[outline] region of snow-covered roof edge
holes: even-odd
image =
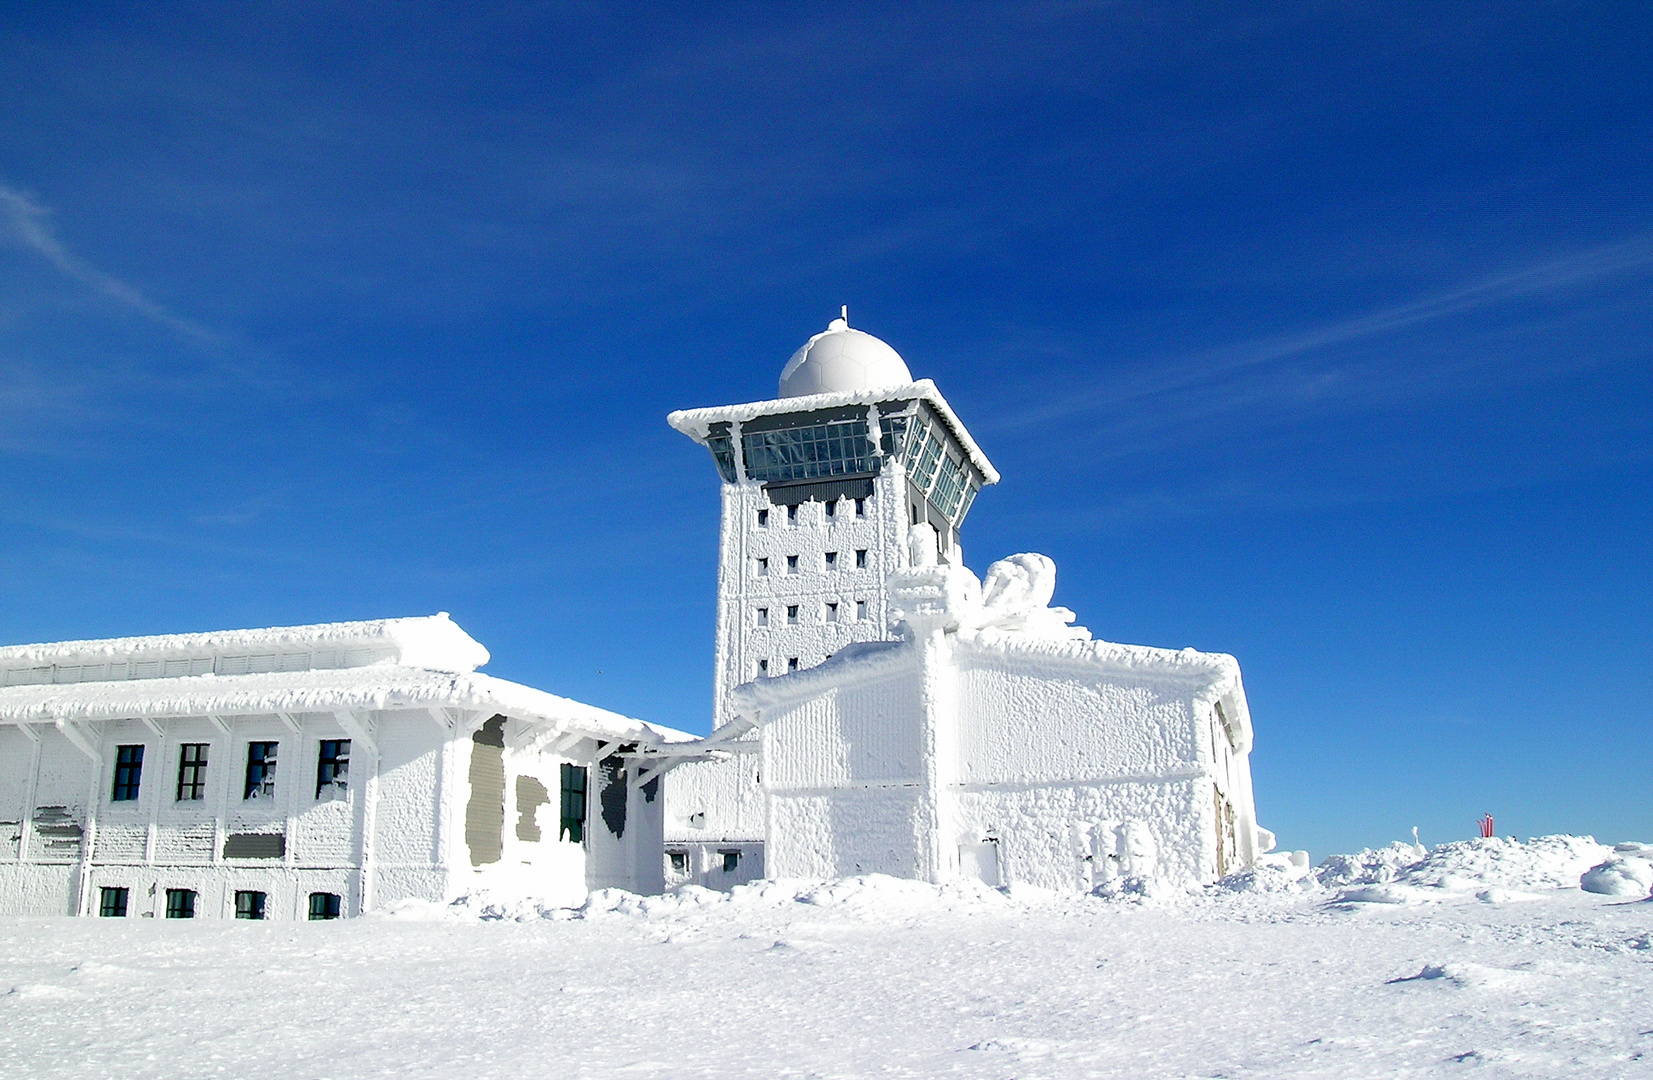
[[[8,687],[0,690],[0,724],[96,722],[123,719],[172,719],[207,716],[226,717],[408,709],[453,708],[477,712],[482,719],[497,712],[523,721],[568,727],[605,739],[661,744],[695,741],[695,736],[485,674],[445,672],[379,664],[364,668],[225,676],[203,675],[133,681]]]
[[[956,637],[959,658],[966,662],[1003,657],[1037,658],[1038,662],[1068,670],[1080,669],[1090,673],[1167,677],[1206,684],[1212,701],[1233,699],[1245,718],[1235,717],[1249,730],[1249,713],[1245,713],[1238,661],[1231,655],[1200,652],[1191,648],[1176,650],[1092,640],[1050,638],[1029,634],[988,630]],[[736,711],[751,720],[762,710],[787,705],[880,676],[912,661],[915,649],[908,641],[860,643],[846,647],[832,658],[813,668],[759,679],[738,686],[730,692]]]
[[[452,621],[446,611],[429,616],[166,635],[40,643],[0,647],[0,669],[42,665],[118,661],[158,660],[265,651],[301,651],[307,649],[364,647],[390,651],[391,662],[436,670],[466,672],[488,663],[489,652]]]
[[[668,425],[704,445],[710,424],[721,422],[742,422],[762,416],[795,412],[803,412],[854,405],[870,405],[881,401],[919,399],[927,401],[949,427],[987,484],[996,484],[1000,479],[1000,475],[953,411],[932,380],[923,378],[912,383],[864,390],[835,392],[730,405],[673,411],[667,417]]]

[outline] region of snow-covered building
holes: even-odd
[[[722,519],[716,632],[714,746],[731,757],[676,768],[667,795],[668,880],[724,886],[754,875],[826,877],[875,872],[940,881],[965,876],[1085,889],[1134,878],[1192,885],[1251,864],[1273,839],[1255,823],[1249,773],[1250,719],[1233,657],[1093,642],[1061,609],[1050,609],[1055,566],[1042,556],[1023,554],[993,565],[985,587],[963,566],[957,532],[978,491],[1000,477],[931,381],[916,381],[893,348],[839,319],[804,345],[784,368],[776,400],[672,413],[668,423],[709,448],[722,481]]]
[[[432,617],[0,648],[0,912],[299,918],[361,913],[410,896],[440,902],[489,883],[577,902],[589,886],[657,892],[663,887],[661,770],[692,737],[477,672],[489,653],[443,614]]]

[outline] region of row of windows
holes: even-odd
[[[840,568],[840,553],[836,551],[823,552],[823,569],[829,573]],[[766,556],[755,558],[755,571],[757,576],[763,577],[771,575],[771,558]],[[800,572],[800,556],[793,554],[784,557],[785,574],[796,575]],[[868,568],[868,549],[856,549],[854,553],[854,569],[864,569]]]
[[[772,664],[769,659],[759,659],[756,663],[756,675],[761,676],[767,676],[771,674],[772,670],[777,673],[783,670],[787,672],[795,672],[801,669],[801,657],[786,657],[784,663],[778,660]],[[832,659],[831,653],[822,659]]]
[[[838,519],[838,504],[843,500],[835,499],[823,502],[823,521],[829,525]],[[866,518],[868,498],[858,497],[853,499],[853,514],[855,518]],[[800,504],[785,506],[786,524],[797,525],[799,517]],[[767,508],[756,510],[757,527],[766,528],[771,524],[771,511]]]
[[[187,889],[166,889],[165,919],[188,919],[196,917],[198,892]],[[235,919],[262,920],[266,918],[267,893],[255,890],[237,890],[235,894]],[[130,890],[126,887],[103,887],[100,891],[99,916],[104,917],[126,917],[128,913]],[[342,899],[338,894],[314,892],[309,895],[309,920],[338,919],[342,913]]]
[[[820,609],[822,621],[828,623],[848,621],[848,609],[838,602],[826,602]],[[800,625],[800,604],[784,605],[784,615],[785,625]],[[771,625],[771,608],[758,606],[755,610],[755,626],[766,627]],[[855,600],[853,621],[864,621],[867,617],[869,603],[865,600]]]
[[[274,797],[280,744],[275,741],[248,742],[243,799],[248,800]],[[316,796],[347,791],[351,740],[345,739],[319,741]],[[176,789],[176,801],[197,801],[205,798],[210,743],[181,744]],[[111,800],[117,802],[137,800],[140,792],[145,750],[144,743],[117,746]]]

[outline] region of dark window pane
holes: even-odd
[[[309,919],[313,921],[336,919],[340,917],[342,908],[341,896],[335,894],[318,892],[309,894]]]
[[[144,745],[118,745],[112,793],[112,801],[131,801],[138,799],[144,750]]]
[[[274,796],[279,743],[275,742],[250,742],[248,746],[248,753],[244,799],[269,798]]]
[[[100,891],[100,900],[99,913],[100,917],[125,917],[127,914],[129,891],[127,887],[103,887]]]
[[[321,740],[319,753],[316,794],[318,798],[329,790],[342,793],[347,789],[351,740]]]
[[[561,839],[576,843],[582,843],[586,816],[588,771],[586,767],[563,763],[561,767],[561,821],[559,835]]]
[[[242,890],[235,893],[235,918],[239,919],[262,920],[266,918],[265,909],[266,893],[259,891]]]
[[[180,889],[167,889],[166,894],[166,906],[165,917],[169,919],[185,919],[194,918],[197,894],[194,890]]]
[[[176,797],[178,801],[202,800],[205,792],[206,768],[208,759],[208,744],[183,744],[180,748],[180,761]]]
[[[877,449],[869,437],[866,420],[858,419],[776,431],[742,433],[747,478],[759,481],[803,480],[845,475],[877,473],[879,465]]]

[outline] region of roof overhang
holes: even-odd
[[[723,406],[674,411],[668,415],[667,421],[673,428],[703,444],[707,441],[710,425],[722,422],[743,422],[764,416],[820,410],[859,405],[872,405],[880,402],[921,400],[926,401],[953,433],[986,484],[998,483],[1000,476],[931,380],[923,379],[912,383],[865,390],[828,393]]]

